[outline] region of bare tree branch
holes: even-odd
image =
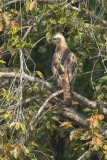
[[[89,124],[85,116],[76,111],[75,109],[71,108],[64,107],[62,110],[62,113],[61,113],[63,117],[67,118],[68,119],[76,121],[78,124],[82,124],[80,125],[84,127],[84,128],[88,128],[89,126]]]
[[[107,106],[107,103],[105,102],[101,103],[103,102],[98,103],[100,102],[95,102],[91,101],[84,97],[79,94],[78,94],[75,92],[73,92],[73,100],[80,103],[82,105],[94,110],[95,109],[97,108],[98,109],[100,113],[105,114],[103,115],[107,116],[107,108],[106,110]],[[23,78],[27,80],[27,81],[34,82],[40,82],[44,84],[48,89],[53,90],[55,87],[51,84],[48,82],[38,78],[30,76],[26,74],[23,74]],[[0,72],[0,76],[3,78],[15,78],[15,76],[18,80],[20,78],[20,74],[19,73],[11,72],[7,73],[9,72]],[[59,94],[64,92],[62,91],[64,90],[62,90],[58,92]]]
[[[10,82],[8,81],[10,80],[4,80],[6,81],[0,82],[1,84],[0,83],[0,88],[1,88]]]
[[[32,28],[34,26],[29,26],[29,27],[24,35],[22,39],[25,40],[25,39]]]
[[[51,99],[56,96],[60,94],[61,92],[62,94],[62,90],[58,91],[50,95],[45,101],[38,111],[36,115],[37,116],[35,116],[31,119],[34,121],[30,122],[30,125],[35,122],[35,121],[39,116],[47,104],[50,100]]]
[[[78,76],[89,74],[92,74],[94,72],[104,72],[105,70],[106,69],[103,69],[99,70],[95,70],[87,72],[82,73],[77,75]]]
[[[10,5],[17,2],[26,2],[26,0],[14,0],[12,1],[11,1],[2,5],[2,8],[6,6]],[[42,2],[55,3],[55,0],[37,0],[38,2]]]
[[[36,96],[34,96],[22,101],[22,104],[26,104],[33,101],[38,100],[36,99],[40,98],[38,95]],[[8,105],[4,105],[3,108],[8,108],[8,110],[16,109],[19,105],[20,104],[15,104],[11,105],[7,104]]]
[[[27,80],[27,81],[34,82],[40,82],[44,84],[44,86],[45,84],[47,88],[52,89],[53,88],[52,84],[51,84],[48,82],[38,78],[32,76],[26,75],[28,74],[23,74],[23,78]],[[13,78],[20,79],[20,74],[15,72],[0,72],[0,76],[3,78]]]
[[[84,97],[80,95],[75,92],[73,92],[73,100],[78,102],[83,105],[93,110],[96,109],[98,109],[100,113],[105,114],[103,115],[107,116],[107,110],[103,105],[102,103],[97,102],[93,102]],[[107,103],[104,103],[106,107]]]
[[[80,160],[85,157],[88,153],[88,151],[85,151],[87,152],[83,152],[85,153],[76,160]]]

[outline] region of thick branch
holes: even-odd
[[[103,107],[103,103],[93,102],[84,97],[80,95],[75,92],[73,92],[73,100],[78,102],[83,105],[89,108],[95,110],[93,109],[98,109],[100,113],[103,113],[106,117],[107,115],[107,109],[104,107],[107,106],[107,102],[106,104],[105,102]]]
[[[100,113],[105,114],[103,115],[107,116],[107,109],[105,108],[107,105],[107,103],[101,103],[93,102],[84,97],[80,95],[75,92],[73,92],[73,100],[78,102],[83,105],[94,110],[95,109],[97,108],[98,109]],[[29,81],[33,82],[37,81],[42,83],[46,85],[49,89],[52,89],[53,87],[51,84],[38,78],[33,77],[26,74],[25,75],[24,73],[23,78],[28,80]],[[19,74],[12,72],[10,73],[0,72],[1,77],[6,78],[6,77],[9,78],[13,78],[15,77],[19,79],[20,78],[20,74]],[[63,92],[63,91],[62,89],[59,93],[59,94]]]
[[[61,113],[63,117],[67,118],[68,119],[69,118],[71,120],[75,120],[78,124],[82,124],[80,125],[84,127],[84,128],[88,128],[89,126],[89,124],[85,116],[84,116],[72,108],[69,108],[65,107],[62,109],[62,113]]]
[[[10,80],[6,80],[2,82],[0,80],[0,88],[1,88],[10,82],[8,81]]]
[[[52,89],[53,87],[50,83],[41,79],[31,76],[27,75],[28,74],[23,74],[23,79],[26,79],[27,81],[34,82],[40,82],[46,85],[48,87],[46,88]],[[0,76],[3,78],[13,78],[20,79],[20,73],[10,72],[0,72]]]
[[[62,110],[62,113],[61,113],[63,117],[68,118],[71,120],[73,120],[80,124],[84,127],[85,127],[85,128],[89,126],[89,124],[87,120],[86,121],[86,117],[76,111],[75,109],[71,108],[64,107]],[[44,109],[47,104],[47,102],[48,104],[50,100],[54,97],[58,95],[64,91],[61,90],[59,91],[58,91],[54,93],[48,97],[40,108],[35,116],[33,117],[31,123],[30,121],[30,125],[36,122],[34,121],[39,118],[37,117],[39,117],[41,113]]]
[[[103,115],[107,116],[107,111],[106,107],[107,109],[107,104],[106,102],[102,103],[95,102],[91,101],[84,97],[80,95],[75,92],[73,92],[73,100],[79,102],[80,104],[85,106],[89,108],[94,110],[95,109],[97,108],[98,109],[100,113],[105,114]],[[26,74],[24,74],[23,77],[23,79],[25,79],[31,82],[40,82],[46,85],[47,88],[52,90],[53,89],[55,88],[48,82],[38,78],[30,76]],[[20,74],[19,73],[11,72],[0,72],[0,76],[3,78],[15,78],[15,76],[18,80],[20,78]],[[59,91],[59,94],[64,92],[63,91],[62,89],[60,93]]]

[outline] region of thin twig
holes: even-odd
[[[87,10],[86,9],[85,14],[90,17],[91,17],[97,21],[101,23],[105,26],[107,26],[107,23],[104,19],[100,18],[97,16],[91,13]],[[45,2],[55,4],[61,7],[62,7],[63,3],[62,4],[58,3],[53,0],[36,0],[39,2]],[[66,9],[77,11],[77,12],[81,12],[82,10],[78,8],[71,5],[65,8],[68,8]],[[3,4],[2,7],[4,7],[16,2],[20,2],[18,1],[20,0],[14,0],[13,1]],[[25,0],[21,0],[20,1],[25,2]]]
[[[45,36],[41,38],[31,47],[33,48],[42,40],[46,38],[46,36]]]
[[[83,160],[81,159],[85,158],[86,155],[88,155],[88,151],[84,152],[85,153],[81,156],[79,156],[81,157],[76,160]],[[91,152],[93,152],[94,148],[95,147],[91,148]]]
[[[81,105],[82,103],[82,105],[94,110],[94,109],[98,108],[100,113],[102,113],[107,116],[107,108],[106,110],[107,106],[107,103],[106,102],[102,103],[102,102],[97,103],[99,102],[94,102],[89,100],[86,98],[75,92],[73,92],[73,100],[80,103]],[[24,74],[23,78],[31,82],[39,82],[43,84],[50,90],[54,90],[55,88],[52,84],[48,82],[38,78],[30,76],[26,74]],[[0,72],[1,77],[4,78],[16,78],[20,79],[20,75],[19,73],[11,72]],[[62,89],[59,93],[59,94],[62,93],[63,93],[63,91]]]
[[[34,121],[30,122],[30,125],[35,122],[35,121],[39,116],[49,101],[54,97],[58,95],[64,91],[61,90],[59,91],[58,91],[52,94],[48,97],[40,108],[37,113],[32,119]]]
[[[86,151],[81,157],[76,160],[80,160],[85,157],[88,153],[88,151]]]
[[[51,85],[49,82],[43,80],[36,77],[30,76],[28,74],[24,74],[23,78],[31,82],[40,82],[44,84],[44,86],[45,84],[47,88],[51,90],[52,89],[53,89],[52,83]],[[20,79],[20,73],[14,72],[0,72],[0,76],[3,78],[13,78]]]
[[[20,110],[20,114],[22,114],[22,102],[23,96],[22,98],[23,86],[23,77],[24,73],[23,62],[23,53],[21,47],[19,52],[20,54],[20,80],[19,93],[19,98]]]
[[[77,75],[78,76],[89,74],[93,73],[94,72],[102,72],[106,70],[104,69],[100,69],[102,70],[95,70],[87,72],[82,73]]]
[[[34,96],[22,101],[22,104],[26,104],[33,101],[38,100],[36,99],[40,98],[38,95],[36,96]],[[8,110],[16,109],[20,104],[15,105],[17,104],[10,105],[8,104],[6,105],[4,105],[3,108],[8,108]]]
[[[35,43],[34,44],[31,49],[30,54],[31,54],[33,48],[42,40],[46,38],[46,36],[45,36],[41,38]]]
[[[10,82],[8,81],[10,80],[6,80],[2,82],[1,81],[0,88],[1,88]]]
[[[22,39],[25,40],[25,39],[32,28],[34,26],[29,26],[29,27],[24,35]]]

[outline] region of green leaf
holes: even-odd
[[[53,116],[52,119],[56,121],[59,121],[59,118],[57,116]]]
[[[3,94],[2,92],[3,97],[6,97],[7,95],[7,91],[3,88],[2,87]]]
[[[26,0],[25,8],[26,12],[28,12],[30,7],[30,1],[28,0]]]
[[[7,63],[3,60],[0,60],[0,63]]]
[[[5,114],[5,119],[10,118],[8,119],[12,119],[12,114],[7,114],[9,113]]]
[[[0,114],[3,113],[7,112],[6,111],[6,109],[0,109]]]
[[[54,7],[54,5],[50,4],[48,4],[48,7],[51,9],[55,8]]]
[[[49,43],[50,38],[51,40],[52,35],[51,31],[50,31],[46,33],[46,38]]]
[[[61,123],[60,127],[64,127],[62,128],[66,129],[70,127],[72,127],[72,126],[71,122],[65,122]]]
[[[51,124],[52,128],[56,130],[57,128],[57,126],[53,124],[52,125]]]
[[[49,22],[46,21],[42,21],[42,24],[45,25]]]
[[[93,127],[94,127],[98,128],[100,125],[98,120],[96,118],[93,123]]]
[[[18,101],[18,98],[17,97],[13,97],[14,100],[17,101]]]
[[[20,123],[20,127],[22,130],[23,132],[25,129],[25,128],[24,124],[20,122],[19,125]]]
[[[52,24],[56,24],[56,21],[54,20],[50,20],[51,25]]]

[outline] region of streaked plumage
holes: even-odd
[[[77,62],[75,54],[72,52],[71,51],[67,45],[65,40],[64,36],[59,33],[58,33],[52,37],[52,42],[56,44],[55,52],[53,56],[52,65],[52,71],[56,81],[57,81],[58,85],[62,87],[61,88],[64,90],[64,102],[66,107],[71,107],[72,105],[72,92],[74,83],[76,78],[76,74]]]

